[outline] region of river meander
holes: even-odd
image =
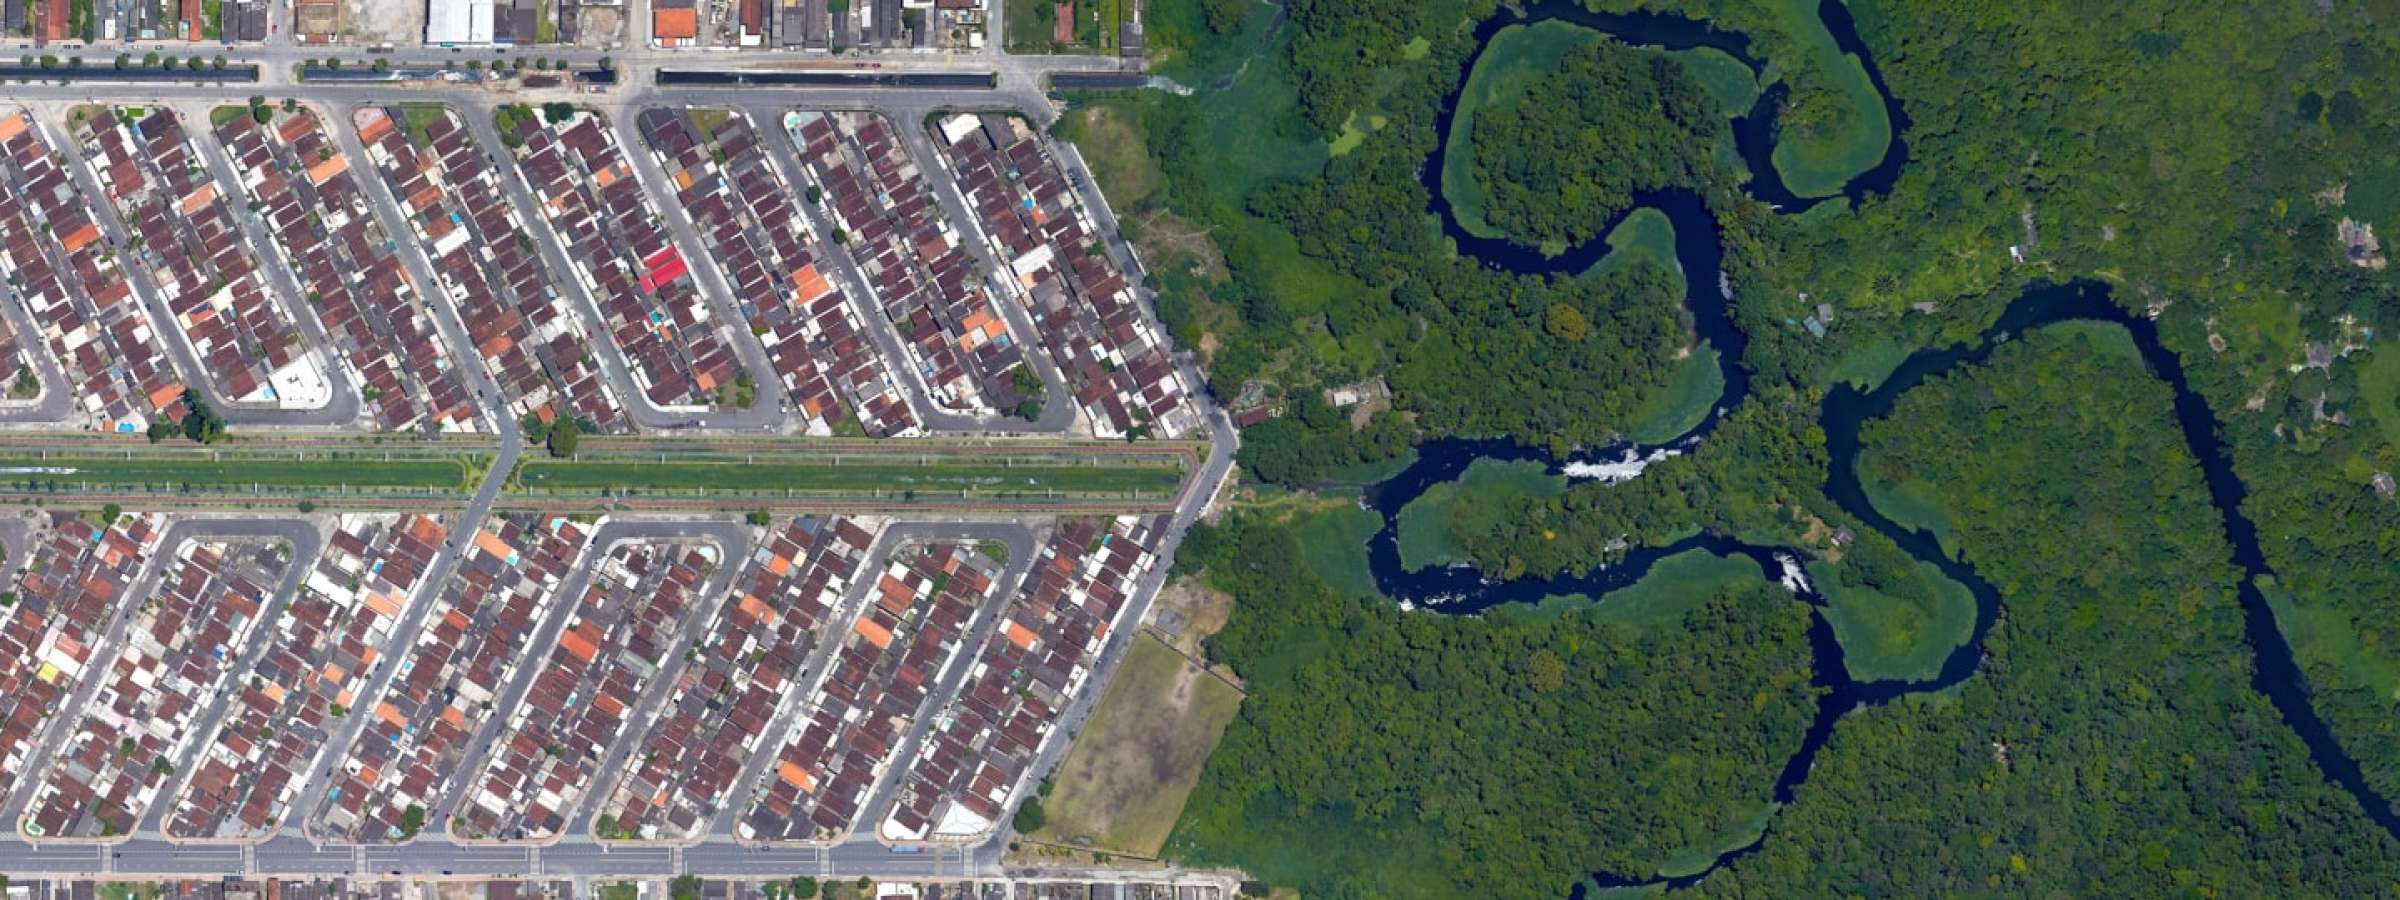
[[[2180,359],[2160,343],[2155,323],[2115,304],[2105,283],[2032,283],[1975,341],[1915,352],[1870,392],[1838,385],[1825,396],[1819,414],[1831,460],[1823,492],[1846,513],[1970,590],[1977,606],[1972,635],[1946,657],[1937,675],[1922,682],[1854,679],[1824,614],[1825,599],[1803,581],[1795,592],[1818,610],[1810,629],[1817,682],[1826,691],[1798,750],[1785,762],[1772,787],[1775,803],[1788,804],[1842,716],[1858,708],[1955,685],[1976,673],[2003,599],[1996,587],[1940,545],[1932,534],[1898,524],[1877,509],[1862,490],[1856,471],[1862,426],[1889,413],[1899,397],[1928,379],[1985,360],[1997,345],[2030,329],[2073,320],[2109,323],[2126,328],[2150,373],[2172,388],[2174,414],[2189,450],[2198,461],[2243,577],[2238,591],[2255,665],[2254,687],[2268,698],[2328,779],[2355,798],[2373,823],[2400,839],[2400,812],[2371,787],[2309,702],[2307,684],[2257,585],[2273,574],[2259,549],[2255,527],[2239,509],[2245,490],[2217,433],[2217,416],[2186,381]],[[1399,512],[1428,488],[1457,478],[1477,459],[1540,461],[1559,473],[1574,463],[1643,457],[1663,449],[1686,450],[1705,440],[1725,412],[1748,398],[1750,380],[1741,363],[1748,341],[1730,320],[1717,223],[1698,194],[1682,189],[1648,192],[1596,232],[1600,236],[1553,256],[1504,240],[1476,237],[1461,228],[1441,190],[1440,176],[1455,105],[1481,49],[1469,56],[1436,121],[1440,137],[1423,173],[1434,213],[1459,251],[1494,269],[1523,274],[1584,272],[1609,252],[1605,236],[1636,207],[1656,207],[1671,219],[1695,330],[1720,351],[1725,389],[1707,417],[1685,434],[1655,446],[1617,445],[1562,461],[1506,440],[1441,440],[1425,443],[1415,464],[1366,491],[1366,501],[1384,520],[1369,544],[1369,562],[1377,588],[1394,600],[1453,615],[1573,593],[1597,598],[1641,579],[1659,560],[1694,548],[1754,560],[1768,580],[1781,580],[1806,554],[1703,533],[1660,548],[1634,549],[1619,563],[1590,572],[1496,582],[1465,566],[1407,570],[1397,549]],[[1498,15],[1478,26],[1476,37],[1485,44],[1504,26],[1556,18],[1608,33],[1627,43],[1673,49],[1715,47],[1760,72],[1746,37],[1680,17],[1652,14],[1601,14],[1563,0],[1532,5],[1524,18]],[[1903,133],[1908,121],[1838,0],[1823,0],[1818,13],[1842,51],[1856,54],[1884,101],[1893,137],[1879,164],[1855,177],[1840,195],[1855,203],[1888,190],[1908,157]],[[1782,98],[1773,86],[1734,125],[1751,178],[1747,191],[1789,213],[1819,201],[1791,196],[1772,166],[1773,116]],[[1688,885],[1772,839],[1772,823],[1755,841],[1723,853],[1703,871],[1671,879],[1640,873],[1597,873],[1600,886]]]

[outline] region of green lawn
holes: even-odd
[[[1379,462],[1355,464],[1336,468],[1327,472],[1320,481],[1319,488],[1361,488],[1389,479],[1415,464],[1419,457],[1418,451],[1412,448],[1396,457]]]
[[[1094,465],[1032,459],[1015,466],[996,461],[954,462],[921,462],[860,459],[845,461],[750,461],[738,458],[668,461],[600,458],[587,460],[532,459],[521,464],[513,482],[520,491],[579,494],[606,493],[705,493],[768,497],[830,494],[905,498],[916,493],[941,498],[969,494],[979,497],[1025,499],[1140,496],[1156,500],[1170,497],[1184,478],[1180,466],[1155,463]]]
[[[1818,561],[1807,566],[1812,580],[1827,599],[1826,616],[1844,650],[1848,671],[1860,680],[1927,680],[1937,675],[1947,655],[1971,636],[1977,607],[1970,590],[1945,576],[1932,563],[1915,562],[1919,574],[1937,587],[1929,606],[1885,595],[1866,587],[1843,586],[1835,564]]]
[[[1512,103],[1542,77],[1556,70],[1561,60],[1574,51],[1599,44],[1607,35],[1592,28],[1552,19],[1530,25],[1512,25],[1497,31],[1476,61],[1459,96],[1448,137],[1440,186],[1461,229],[1483,239],[1504,237],[1484,219],[1488,194],[1474,176],[1472,126],[1480,108]]]
[[[1779,66],[1812,72],[1831,89],[1817,109],[1809,110],[1796,91],[1781,121],[1772,162],[1788,190],[1799,197],[1823,197],[1839,193],[1850,179],[1878,165],[1890,145],[1891,127],[1882,99],[1858,58],[1840,51],[1819,15],[1817,0],[1780,0],[1773,5],[1780,28],[1799,46],[1805,58]]]
[[[1485,532],[1499,525],[1489,517],[1505,513],[1523,497],[1551,497],[1565,491],[1565,478],[1551,474],[1543,464],[1529,461],[1509,462],[1480,459],[1470,464],[1458,480],[1432,486],[1402,508],[1399,514],[1397,542],[1402,567],[1412,571],[1466,561],[1466,553],[1457,535]]]
[[[1035,837],[1058,843],[1075,843],[1104,852],[1155,858],[1176,822],[1208,756],[1235,715],[1243,696],[1237,690],[1194,664],[1152,635],[1140,635],[1053,779],[1053,791],[1044,799],[1050,822]]]
[[[2096,348],[2131,359],[2140,360],[2140,352],[2129,331],[2119,324],[2107,322],[2073,320],[2042,326],[2042,331],[2068,338],[2081,337],[2091,342]]]
[[[54,452],[46,459],[19,453],[0,455],[0,484],[21,491],[104,489],[174,492],[186,489],[238,489],[345,488],[358,491],[418,490],[458,490],[468,487],[473,473],[469,464],[459,459],[395,459],[341,458],[319,455],[304,459],[272,458],[257,454],[227,453],[215,461],[201,453],[147,454],[137,452],[132,458],[63,456]]]

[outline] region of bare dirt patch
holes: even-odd
[[[1142,858],[1155,858],[1165,842],[1207,758],[1238,709],[1242,694],[1229,683],[1207,672],[1153,634],[1142,634],[1055,778],[1045,804],[1051,815],[1049,824],[1031,839],[1061,846]]]
[[[343,6],[343,34],[353,40],[367,42],[417,43],[424,37],[426,3],[418,2],[396,2],[392,0],[347,0]]]

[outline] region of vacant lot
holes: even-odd
[[[1155,858],[1181,812],[1207,758],[1238,709],[1242,694],[1146,633],[1137,639],[1127,659],[1060,769],[1046,804],[1052,818],[1037,838],[1113,854]]]

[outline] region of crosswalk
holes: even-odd
[[[247,876],[258,873],[256,854],[256,845],[246,843],[241,846],[241,864],[240,871],[242,875]]]

